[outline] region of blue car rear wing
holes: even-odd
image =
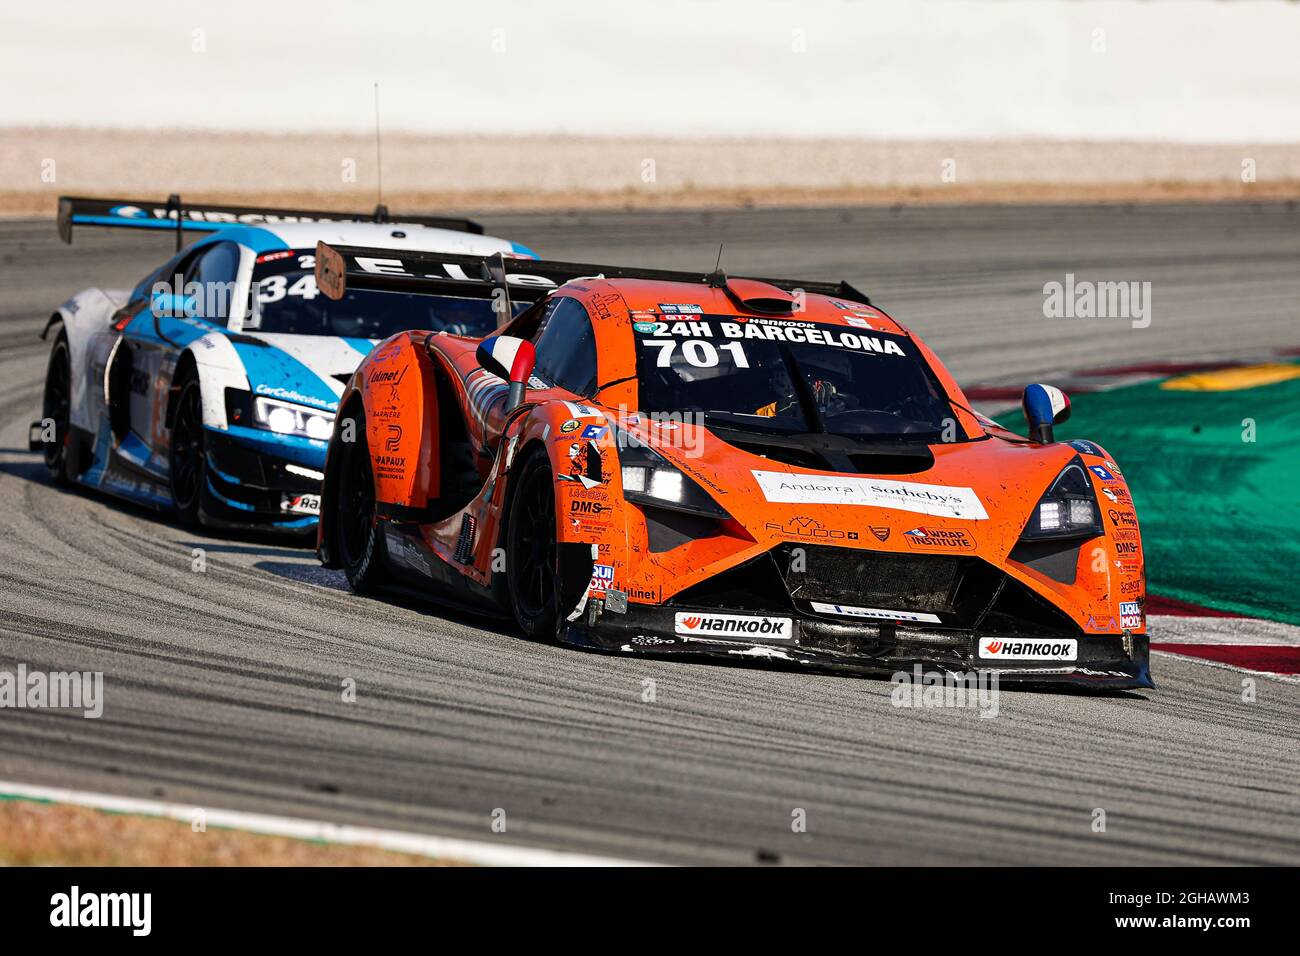
[[[57,224],[59,237],[66,243],[71,243],[74,225],[144,229],[173,229],[176,233],[178,250],[182,242],[182,231],[210,232],[234,226],[313,222],[394,222],[440,228],[482,235],[484,230],[481,225],[468,219],[433,216],[391,216],[386,206],[378,204],[373,213],[275,208],[201,203],[183,203],[179,195],[173,193],[166,201],[62,196],[59,200]]]
[[[804,291],[871,306],[870,297],[848,283],[793,279],[728,277],[721,272],[688,272],[510,257],[497,253],[485,256],[333,245],[320,241],[316,253],[317,288],[330,299],[341,299],[349,288],[393,292],[485,298],[492,297],[495,289],[505,289],[512,300],[536,301],[564,283],[583,277],[632,278],[701,284],[725,290],[731,298],[751,312],[787,313],[793,296],[771,301],[747,295],[755,282],[789,293]]]

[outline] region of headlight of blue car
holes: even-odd
[[[329,439],[333,430],[335,417],[333,413],[310,407],[257,395],[253,403],[253,415],[255,424],[278,434],[295,435],[323,441]]]

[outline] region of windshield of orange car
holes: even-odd
[[[933,374],[908,336],[799,320],[698,315],[689,319],[635,322],[640,409],[646,412],[685,412],[702,414],[706,424],[747,430],[786,433],[826,432],[836,435],[938,440],[956,415]]]

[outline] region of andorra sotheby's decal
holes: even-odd
[[[753,470],[753,474],[767,501],[775,503],[865,505],[940,516],[977,520],[987,519],[987,512],[974,490],[968,487],[955,487],[849,476],[809,475],[780,472]]]
[[[979,657],[985,659],[1049,660],[1074,661],[1077,657],[1077,639],[1055,639],[1051,640],[1031,639],[981,638],[979,642]]]
[[[678,612],[675,617],[675,630],[678,635],[709,637],[741,638],[764,640],[789,640],[792,636],[792,623],[791,618],[687,612]]]

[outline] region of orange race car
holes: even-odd
[[[1086,441],[1054,443],[1051,427],[1069,415],[1068,399],[1051,386],[1030,385],[1024,403],[1032,438],[1020,437],[970,409],[962,391],[929,347],[849,285],[655,271],[591,265],[330,247],[322,243],[317,254],[318,286],[331,297],[355,288],[494,299],[506,323],[485,340],[415,330],[390,337],[363,360],[343,394],[326,465],[318,549],[326,566],[343,568],[353,589],[410,588],[448,603],[510,614],[531,637],[623,652],[767,659],[879,673],[930,667],[947,672],[994,670],[1001,679],[1107,688],[1151,687],[1144,613],[1145,579],[1138,523],[1125,479],[1100,446]]]

